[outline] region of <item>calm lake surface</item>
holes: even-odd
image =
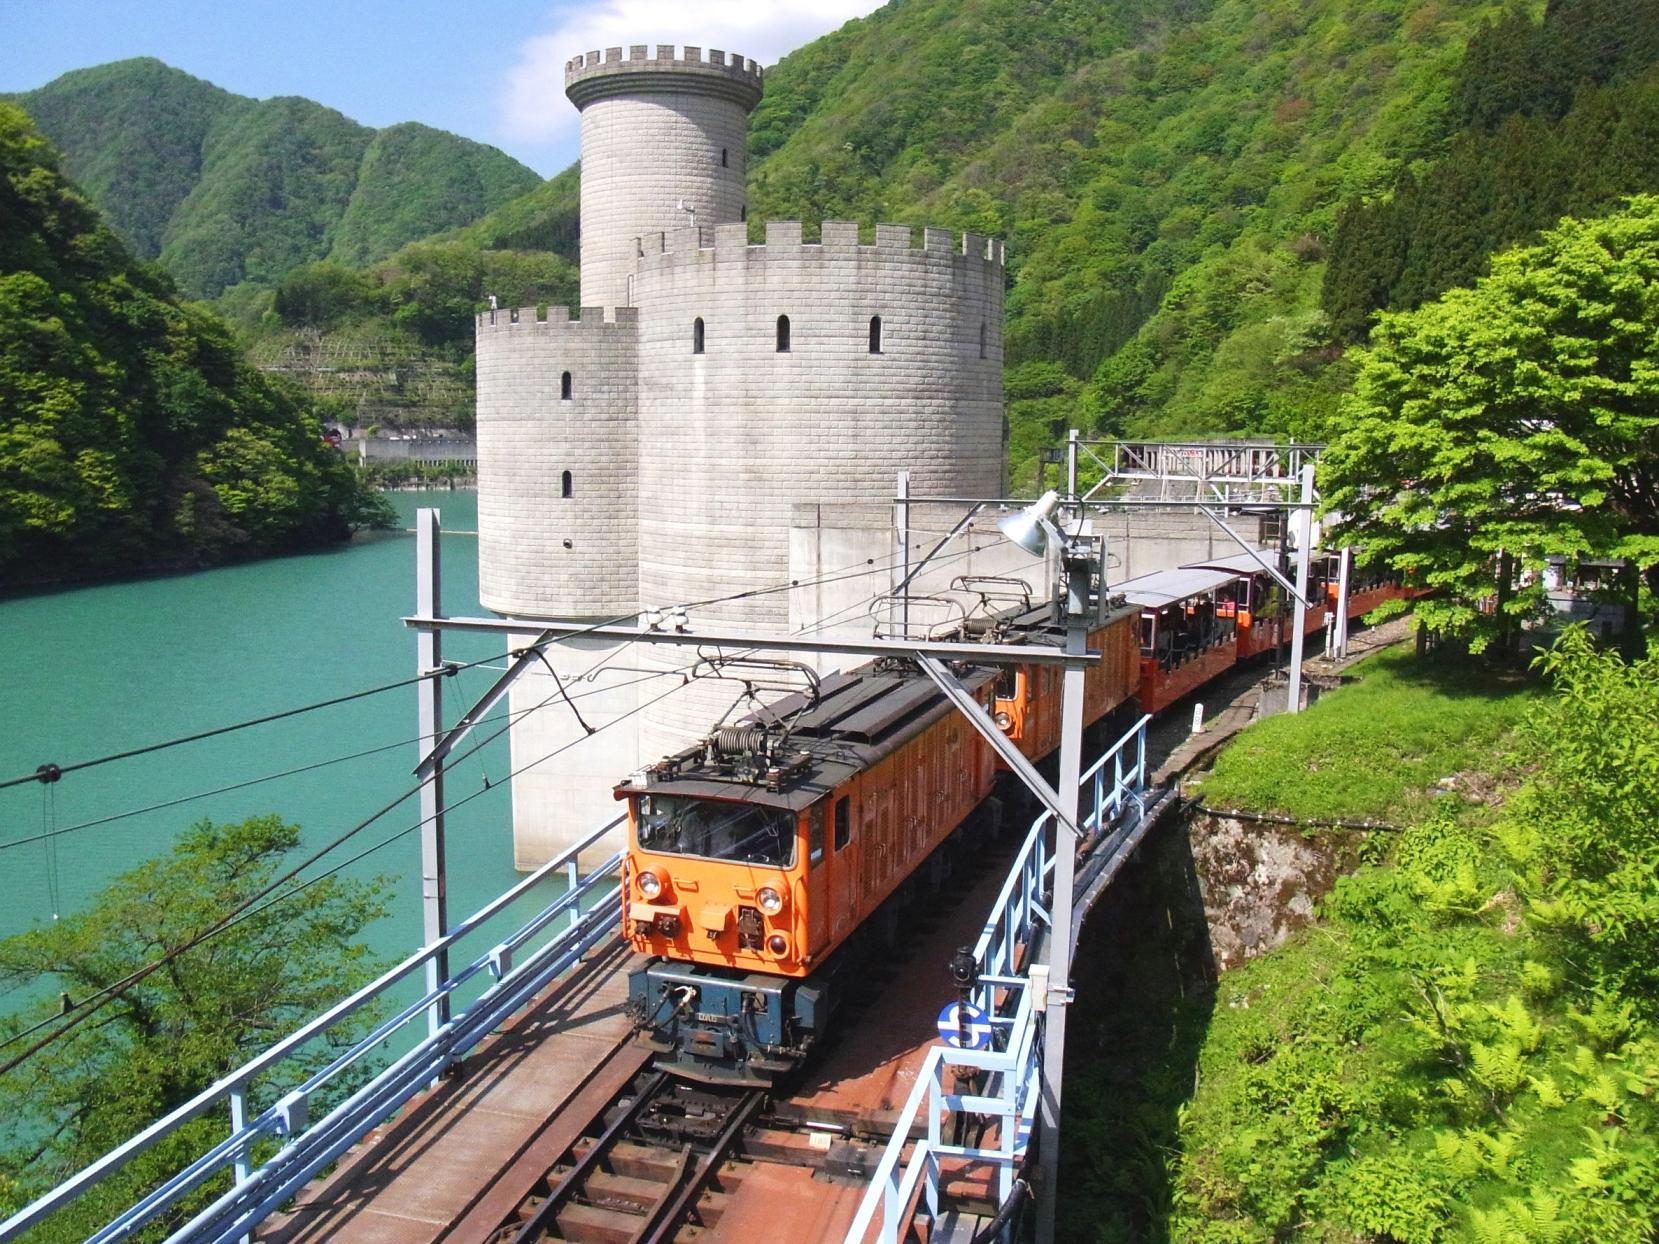
[[[366,534],[338,550],[131,583],[81,588],[0,603],[0,636],[8,670],[0,700],[0,779],[28,773],[46,761],[65,765],[413,676],[416,639],[399,619],[413,611],[415,538],[402,532]],[[82,910],[112,876],[168,849],[181,830],[202,817],[224,822],[272,812],[301,825],[306,846],[320,846],[410,788],[416,759],[416,688],[412,686],[237,733],[71,774],[50,788],[33,783],[0,792],[0,937]],[[501,781],[448,818],[450,916],[459,920],[513,883],[508,751],[504,735],[449,772],[449,802]],[[476,495],[470,491],[391,494],[406,527],[419,506],[441,509],[443,536],[443,601],[446,613],[477,615],[477,544]],[[389,915],[367,931],[365,941],[390,959],[420,944],[419,834],[412,831],[345,870],[347,876],[388,878]],[[7,849],[4,844],[273,773],[387,745],[390,750]],[[417,823],[419,803],[412,798],[307,872],[316,873]],[[497,676],[480,667],[445,682],[445,717],[451,720]],[[505,637],[445,635],[445,657],[469,661],[503,652]]]

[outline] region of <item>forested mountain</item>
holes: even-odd
[[[292,96],[259,101],[233,94],[145,57],[68,73],[38,89],[13,97],[63,153],[65,167],[141,258],[157,258],[190,295],[213,297],[242,281],[272,286],[299,264],[331,257],[353,265],[380,260],[410,241],[465,224],[541,183],[537,174],[494,148],[413,123],[376,131],[312,101]]]
[[[1595,216],[1614,209],[1626,195],[1659,188],[1659,6],[1634,0],[1582,0],[1553,4],[1542,23],[1514,13],[1476,35],[1454,88],[1450,112],[1455,128],[1443,154],[1415,169],[1405,169],[1389,196],[1350,203],[1340,217],[1324,282],[1323,303],[1336,334],[1347,341],[1363,338],[1376,311],[1412,308],[1455,286],[1470,284],[1486,270],[1488,256],[1549,226],[1564,215]]]
[[[1626,193],[1659,189],[1659,5],[1642,0],[1209,0],[898,0],[798,50],[772,69],[751,129],[751,224],[757,240],[767,218],[844,218],[938,224],[1009,239],[1008,391],[1015,481],[1028,483],[1038,448],[1068,424],[1099,434],[1324,436],[1351,375],[1343,355],[1381,309],[1406,307],[1481,274],[1492,251],[1524,240],[1565,213],[1604,211]],[[205,189],[173,205],[159,254],[172,262],[171,239],[188,238],[197,264],[256,272],[278,290],[239,285],[222,301],[266,360],[314,356],[332,340],[381,355],[431,360],[454,374],[441,402],[416,393],[336,395],[369,419],[464,419],[471,313],[486,291],[518,304],[575,298],[578,170],[573,168],[442,234],[408,240],[440,219],[437,190],[416,201],[375,184],[379,165],[417,169],[422,187],[473,185],[484,173],[395,129],[356,147],[317,118],[337,115],[303,101],[269,101],[316,121],[292,167],[340,210],[285,222],[289,241],[240,254],[234,230],[215,251]],[[156,167],[189,153],[192,117],[229,108],[214,87],[184,79],[165,136],[91,130],[72,151],[156,151]],[[90,186],[168,182],[143,160],[98,162],[84,155]],[[172,72],[132,61],[88,74]],[[324,240],[302,255],[291,239],[320,233]]]
[[[250,367],[227,325],[198,304],[182,302],[166,275],[138,260],[59,171],[57,155],[17,107],[0,102],[0,586],[161,566],[201,565],[232,557],[300,548],[347,537],[354,526],[378,520],[384,509],[337,451],[323,444],[319,422],[285,391]]]

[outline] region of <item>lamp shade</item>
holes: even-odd
[[[1050,489],[1028,507],[997,522],[998,529],[1005,537],[1033,556],[1043,556],[1048,545],[1048,519],[1058,503],[1058,493]]]

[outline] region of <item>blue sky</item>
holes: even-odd
[[[693,6],[681,0],[601,0],[584,4],[502,0],[487,4],[455,0],[128,0],[0,0],[0,91],[21,91],[42,85],[65,71],[134,56],[151,55],[234,92],[261,98],[283,94],[308,96],[367,125],[381,126],[409,119],[496,145],[548,176],[576,157],[575,111],[562,96],[562,63],[580,50],[624,43],[689,42],[741,53],[769,65],[795,47],[879,6],[877,0],[704,0]]]

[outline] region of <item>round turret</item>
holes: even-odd
[[[581,302],[586,306],[610,307],[634,304],[629,280],[637,259],[637,237],[691,225],[705,226],[744,221],[747,117],[762,95],[762,72],[753,61],[717,50],[688,46],[677,55],[674,45],[657,45],[652,59],[646,45],[631,45],[625,59],[620,46],[586,53],[566,64],[566,94],[581,113]]]

